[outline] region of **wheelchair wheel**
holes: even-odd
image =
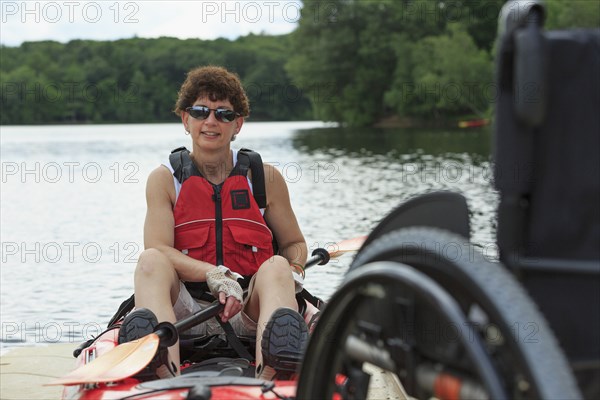
[[[344,399],[367,398],[370,377],[363,368],[371,364],[395,374],[409,395],[416,398],[511,399],[545,398],[576,399],[581,397],[568,364],[546,322],[520,285],[501,264],[489,262],[462,237],[432,228],[408,228],[390,233],[374,241],[357,256],[343,284],[331,298],[311,338],[303,364],[298,387],[298,398],[328,398]]]

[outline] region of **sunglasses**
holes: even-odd
[[[221,122],[229,123],[234,121],[236,117],[241,115],[232,110],[222,108],[212,109],[205,106],[193,106],[191,107],[187,107],[186,110],[193,118],[200,120],[204,120],[208,118],[211,111],[213,111],[216,119]]]

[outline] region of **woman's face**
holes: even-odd
[[[194,143],[202,147],[214,149],[229,145],[233,136],[240,132],[244,120],[243,117],[224,112],[214,111],[217,110],[224,110],[233,111],[233,107],[228,100],[216,101],[212,101],[207,97],[200,97],[192,105],[196,110],[186,110],[181,113],[182,121],[185,128],[191,135]],[[227,123],[226,119],[220,118],[215,114],[219,114],[234,120]],[[210,109],[207,117],[206,110],[201,107],[206,107]]]

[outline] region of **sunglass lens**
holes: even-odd
[[[192,117],[197,119],[202,120],[206,119],[209,115],[210,111],[211,110],[206,107],[189,107],[189,112]]]
[[[235,118],[235,112],[231,110],[222,109],[218,109],[215,111],[215,115],[217,119],[223,122],[232,122]]]
[[[208,118],[212,109],[204,106],[194,106],[192,107],[188,107],[187,110],[192,117],[199,120],[203,120]],[[232,110],[224,109],[214,109],[216,119],[222,122],[230,122],[234,121],[236,117],[236,113]]]

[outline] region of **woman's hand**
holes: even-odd
[[[222,322],[226,322],[242,310],[242,302],[233,296],[229,296],[224,292],[219,292],[218,297],[220,303],[225,305],[223,310],[219,315]]]
[[[223,322],[226,322],[235,315],[242,309],[243,291],[232,272],[227,267],[220,265],[206,273],[206,282],[212,294],[218,299],[221,304],[225,305],[223,311],[219,314]]]

